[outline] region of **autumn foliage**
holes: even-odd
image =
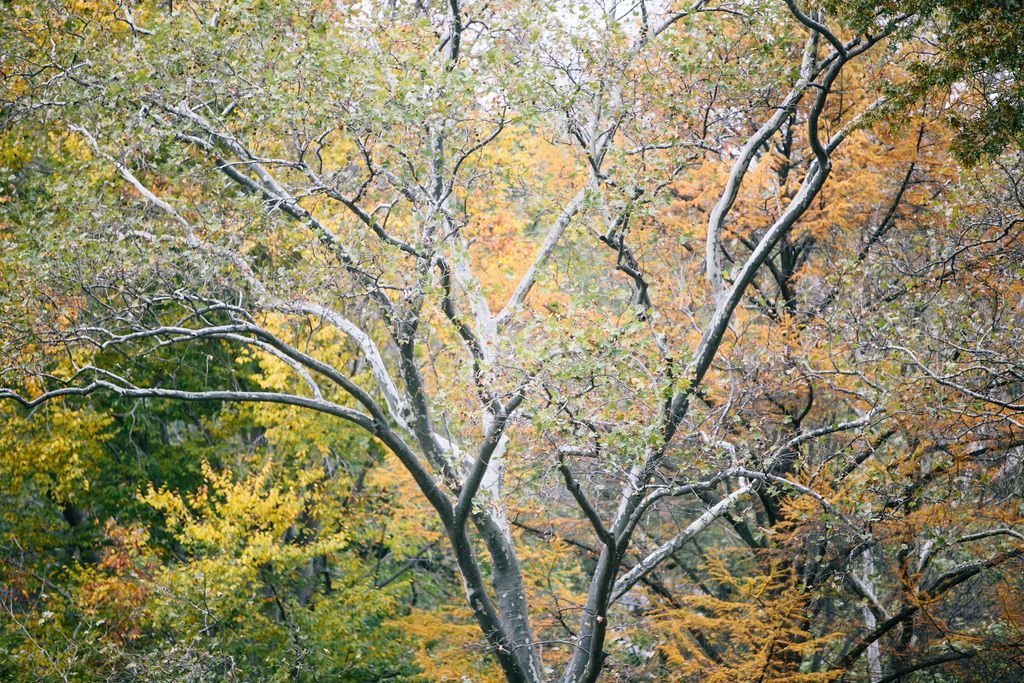
[[[52,681],[771,681],[1018,681],[1024,674],[1024,358],[1024,66],[1019,2],[637,2],[156,2],[8,2],[0,33],[0,679]]]

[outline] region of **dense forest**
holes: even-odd
[[[6,0],[0,10],[0,679],[14,681],[545,681],[1008,682],[1024,680],[1024,10],[1020,0]]]

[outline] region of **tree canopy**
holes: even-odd
[[[619,2],[212,0],[12,0],[0,21],[0,677],[21,680],[781,681],[1018,680],[1024,673],[1024,363],[1019,346],[1024,317],[1024,8],[1018,0]]]

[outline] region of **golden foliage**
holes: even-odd
[[[659,610],[654,619],[658,648],[675,680],[716,682],[751,681],[806,683],[835,680],[836,673],[807,671],[804,665],[806,658],[835,641],[835,634],[812,634],[808,613],[811,597],[800,588],[792,570],[780,561],[772,560],[765,573],[744,574],[737,571],[725,553],[709,555],[706,570],[716,595],[696,594],[683,598],[683,608]]]

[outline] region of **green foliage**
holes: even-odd
[[[894,110],[910,108],[922,100],[941,98],[946,100],[947,116],[957,135],[951,149],[959,160],[969,165],[997,156],[1008,147],[1020,148],[1024,143],[1024,50],[1024,4],[1018,0],[900,0],[882,2],[842,1],[825,3],[830,10],[848,22],[851,28],[859,32],[870,32],[879,15],[914,14],[925,30],[932,34],[931,42],[935,47],[923,56],[914,56],[911,68],[912,80],[897,85],[890,94]]]
[[[347,681],[418,680],[410,643],[398,623],[408,596],[408,582],[401,574],[384,587],[376,585],[405,561],[402,548],[384,549],[377,519],[390,508],[388,483],[366,485],[367,473],[381,463],[380,446],[351,427],[285,408],[253,406],[240,409],[162,401],[128,402],[96,397],[80,404],[47,406],[27,415],[6,403],[0,429],[0,520],[4,617],[0,673],[13,680],[95,679],[113,672],[112,680],[208,680],[210,676],[239,681],[343,680]],[[225,378],[273,389],[286,381],[272,358],[226,357],[222,345],[199,346],[176,358],[151,355],[149,364],[124,366],[125,375],[140,383],[172,374],[179,389],[200,389]]]
[[[322,519],[318,513],[333,508],[325,498],[325,480],[289,481],[287,490],[272,482],[272,466],[269,462],[240,482],[205,467],[205,484],[186,501],[178,494],[150,489],[143,499],[164,514],[186,559],[161,568],[144,586],[151,596],[147,606],[147,639],[156,643],[187,642],[232,664],[228,674],[243,680],[325,680],[373,681],[388,678],[409,681],[416,670],[407,663],[408,652],[398,629],[386,622],[395,615],[398,585],[391,591],[377,590],[358,554],[346,551],[350,544],[349,532]]]

